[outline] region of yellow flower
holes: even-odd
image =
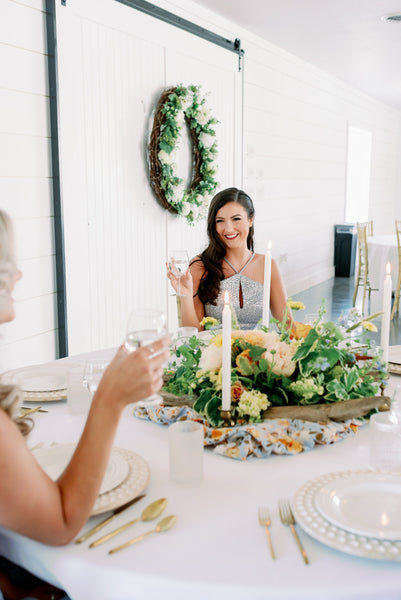
[[[246,331],[245,339],[249,344],[257,346],[261,346],[263,347],[265,343],[265,334],[263,331],[257,330],[249,330],[251,331]]]
[[[303,310],[305,309],[305,305],[300,301],[295,301],[290,298],[287,301],[287,306],[292,309],[295,310]]]
[[[208,377],[210,381],[214,386],[217,392],[218,391],[222,389],[222,370],[221,368],[217,371],[209,371],[208,373]]]
[[[268,397],[264,394],[256,390],[247,390],[242,393],[239,401],[238,408],[239,415],[242,416],[248,415],[252,421],[253,420],[260,421],[260,417],[261,411],[267,409],[270,404]]]
[[[372,332],[376,332],[378,331],[377,328],[372,322],[368,321],[362,321],[361,324],[366,330]]]
[[[208,324],[210,329],[211,326],[212,327],[219,325],[219,321],[213,317],[207,316],[200,321],[200,326],[206,327]]]
[[[215,335],[211,342],[211,344],[213,344],[218,347],[222,347],[223,338],[222,333]]]

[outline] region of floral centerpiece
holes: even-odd
[[[362,320],[353,312],[345,323],[343,318],[338,323],[322,321],[325,309],[321,308],[313,326],[295,322],[288,328],[288,311],[284,316],[282,323],[277,323],[278,331],[263,328],[250,331],[232,330],[231,373],[231,409],[235,423],[260,422],[269,407],[336,403],[351,399],[376,396],[387,377],[386,367],[382,360],[382,352],[363,334],[376,329],[372,321],[378,314]],[[168,393],[180,396],[184,395],[194,400],[193,408],[214,427],[222,426],[223,422],[220,414],[222,381],[222,334],[216,327],[218,323],[208,318],[203,324],[208,328],[213,327],[210,341],[206,343],[194,336],[176,351],[177,360],[168,374],[169,380],[164,389]],[[290,300],[287,306],[293,310],[305,307]],[[355,333],[361,327],[361,336],[355,337]]]

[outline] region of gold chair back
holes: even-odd
[[[357,223],[357,233],[358,255],[358,272],[356,277],[353,301],[353,307],[355,305],[359,287],[363,287],[362,310],[362,314],[364,314],[365,310],[366,293],[368,292],[369,301],[372,289],[370,285],[369,278],[368,253],[368,247],[367,243],[368,231],[373,231],[373,222],[372,222]]]
[[[369,220],[371,221],[362,222],[358,222],[357,226],[358,225],[362,227],[366,226],[366,234],[368,237],[374,235],[373,230],[373,220]]]
[[[395,312],[399,312],[400,291],[401,285],[401,220],[395,220],[395,225],[397,237],[398,253],[398,277],[397,281],[394,301],[392,310],[391,315],[391,320],[393,319]]]

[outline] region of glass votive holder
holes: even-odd
[[[67,372],[67,409],[70,414],[78,415],[79,414],[87,414],[91,405],[92,395],[84,385],[83,381],[84,369],[84,365],[70,367]]]
[[[169,449],[169,466],[170,478],[173,482],[188,484],[197,484],[201,482],[203,477],[203,464],[204,432],[203,425],[193,421],[178,421],[170,426],[168,431]]]
[[[369,467],[373,470],[387,472],[401,472],[401,421],[394,416],[391,412],[380,412],[370,417],[369,462]]]

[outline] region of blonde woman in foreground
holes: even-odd
[[[148,348],[142,348],[130,354],[121,346],[106,371],[93,398],[87,421],[74,455],[64,472],[56,482],[52,481],[40,467],[27,447],[23,435],[29,431],[29,425],[14,418],[18,403],[18,390],[12,386],[0,384],[0,524],[23,535],[50,545],[62,545],[72,541],[87,520],[98,494],[107,465],[117,427],[124,407],[156,393],[162,385],[162,368],[168,357],[168,337],[153,344],[153,355]],[[22,274],[15,265],[12,223],[7,214],[0,210],[0,323],[13,320],[15,315],[11,293]]]

